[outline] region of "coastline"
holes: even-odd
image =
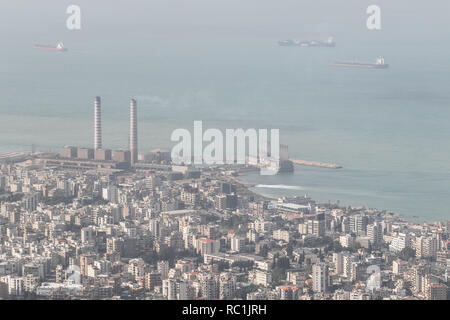
[[[228,177],[234,182],[238,184],[240,188],[257,199],[271,201],[276,200],[280,197],[284,196],[289,197],[287,194],[282,194],[278,196],[269,195],[261,191],[259,186],[263,185],[265,188],[283,190],[281,189],[294,190],[299,190],[298,195],[304,195],[309,193],[297,186],[292,186],[272,184],[263,184],[246,181],[245,178],[251,173],[257,172],[257,169],[248,169],[244,170],[238,169],[238,176],[232,176]],[[323,201],[318,200],[314,197],[312,198],[321,206],[332,206],[340,208],[345,208],[349,207],[356,210],[357,209],[373,210],[380,212],[392,213],[393,216],[404,222],[420,224],[423,223],[435,223],[445,221],[422,216],[412,215],[411,216],[397,213],[388,209],[379,209],[371,206],[363,205],[355,206],[347,202],[344,206],[340,201],[327,203]],[[43,151],[36,151],[34,153],[27,151],[14,151],[10,152],[4,152],[0,153],[0,163],[10,156],[10,161],[17,162],[24,160],[28,157],[41,153],[46,153]]]
[[[390,210],[383,210],[367,206],[355,206],[351,205],[345,206],[339,203],[328,203],[317,201],[318,206],[327,206],[331,205],[343,209],[349,207],[353,209],[357,209],[374,210],[378,212],[384,212],[392,215],[396,219],[402,222],[406,223],[419,224],[428,223],[435,224],[433,223],[444,222],[434,219],[429,219],[425,217],[421,216],[409,216],[401,214],[396,213]],[[241,186],[245,186],[250,192],[270,201],[276,200],[280,197],[270,196],[258,190],[258,186],[263,184],[254,183],[246,181],[245,178],[251,171],[247,172],[242,172],[240,171],[238,176],[233,179],[241,185]],[[280,189],[282,188],[276,188],[278,185],[273,185],[267,184],[266,186],[273,186],[274,189]],[[305,192],[301,193],[299,189],[299,195],[303,195],[308,194]],[[285,195],[283,196],[289,197]]]

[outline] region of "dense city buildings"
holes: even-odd
[[[141,160],[132,165],[128,151],[115,151],[111,160],[111,153],[101,149],[66,147],[58,154],[36,154],[0,164],[0,298],[7,299],[161,299],[175,300],[198,299],[237,299],[326,300],[415,299],[438,300],[447,299],[450,258],[450,222],[420,223],[407,222],[388,212],[317,203],[306,195],[291,198],[269,199],[253,193],[235,177],[251,169],[247,165],[197,168],[172,165],[162,150],[138,155]]]
[[[38,152],[4,155],[0,160],[0,299],[102,299],[233,300],[375,300],[408,299],[443,300],[448,298],[450,262],[450,222],[416,223],[402,219],[389,212],[363,208],[341,207],[336,204],[320,204],[306,195],[271,199],[251,191],[250,185],[239,180],[239,176],[262,169],[256,165],[238,164],[207,166],[174,165],[169,152],[161,149],[138,153],[137,102],[133,99],[130,104],[129,150],[102,150],[100,97],[96,97],[94,107],[94,147],[64,146],[58,153]]]

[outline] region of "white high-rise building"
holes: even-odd
[[[398,252],[402,251],[404,248],[409,247],[410,247],[410,238],[408,234],[400,233],[399,232],[398,236],[394,237],[391,242],[389,248],[391,251]]]
[[[202,295],[205,300],[214,300],[218,298],[218,285],[216,279],[213,275],[205,275],[201,282],[201,287]]]
[[[177,300],[177,285],[176,280],[172,279],[166,279],[162,281],[163,293],[164,296],[169,300]]]
[[[169,270],[169,262],[167,261],[160,261],[157,263],[157,267],[158,271],[161,275],[161,279],[164,280],[168,278]]]
[[[351,216],[350,217],[350,227],[351,231],[361,236],[365,235],[366,231],[367,222],[368,220],[367,216],[361,215],[353,215]]]
[[[233,275],[229,273],[222,273],[219,278],[219,298],[222,299],[228,300],[233,299],[236,288],[236,277]]]
[[[150,223],[150,231],[155,238],[159,238],[161,234],[161,230],[160,221],[157,219],[151,219],[149,223]]]
[[[192,299],[190,296],[189,284],[183,281],[178,281],[177,284],[177,296],[178,300],[188,300]]]
[[[231,250],[234,251],[240,252],[243,248],[245,245],[245,239],[243,239],[239,237],[236,236],[231,239]]]
[[[272,282],[272,274],[269,272],[268,272],[261,270],[256,270],[255,276],[254,279],[254,284],[259,285],[265,286],[269,286]]]
[[[378,223],[373,223],[375,224],[368,225],[367,228],[367,235],[369,238],[369,239],[372,244],[378,244],[382,242],[383,238],[383,233],[381,225]]]
[[[448,282],[450,278],[450,259],[446,259],[446,263],[445,276],[445,281]]]
[[[339,253],[333,253],[333,264],[334,262],[335,270],[336,274],[341,275],[343,272],[343,265],[344,267],[343,260],[343,253],[341,252],[337,252]]]
[[[84,244],[88,243],[90,244],[94,244],[95,242],[95,231],[92,226],[88,226],[81,229],[81,242]]]
[[[438,245],[437,240],[435,237],[426,237],[422,236],[417,238],[416,239],[415,245],[416,253],[416,257],[425,258],[435,258],[436,256],[437,249]]]
[[[322,263],[318,264],[314,264],[312,269],[313,291],[323,293],[327,291],[328,285],[328,266]]]
[[[345,248],[350,247],[353,245],[353,237],[349,234],[344,235],[340,236],[339,241],[341,246]]]
[[[20,296],[24,294],[24,279],[21,277],[14,277],[8,276],[8,291],[9,295],[16,296]]]
[[[344,254],[343,257],[343,276],[349,278],[351,275],[352,267],[352,263],[355,262],[356,258],[350,254]]]

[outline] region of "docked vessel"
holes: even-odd
[[[260,165],[260,169],[264,168],[265,172],[272,172],[273,175],[281,173],[293,173],[294,171],[294,165],[292,161],[288,160],[285,160],[281,161],[277,162],[279,163],[273,162],[265,163],[265,165]]]
[[[290,46],[307,47],[335,47],[335,43],[332,37],[329,37],[326,41],[310,40],[304,41],[296,40],[292,40],[290,39],[286,40],[278,41],[279,46],[285,46],[292,47]]]
[[[379,57],[376,61],[375,63],[357,62],[338,61],[334,61],[334,62],[330,64],[331,66],[350,67],[372,68],[379,69],[386,69],[390,66],[389,65],[385,63],[385,59],[383,57]]]
[[[34,48],[43,50],[52,51],[64,52],[67,51],[67,50],[62,42],[59,42],[55,45],[57,46],[46,45],[42,45],[38,44],[34,45]]]

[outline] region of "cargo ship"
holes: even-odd
[[[357,62],[336,61],[335,61],[330,64],[331,66],[348,67],[356,67],[367,68],[382,69],[386,69],[390,66],[389,65],[385,63],[385,61],[383,57],[379,57],[376,61],[375,63]]]
[[[279,46],[285,46],[290,47],[294,46],[299,47],[335,47],[335,43],[332,37],[329,37],[326,41],[310,40],[306,41],[294,40],[289,40],[291,39],[286,40],[278,41]]]
[[[38,44],[34,45],[34,48],[43,50],[52,51],[64,52],[67,51],[67,50],[62,42],[59,42],[55,45],[57,46],[46,45],[42,45]]]

